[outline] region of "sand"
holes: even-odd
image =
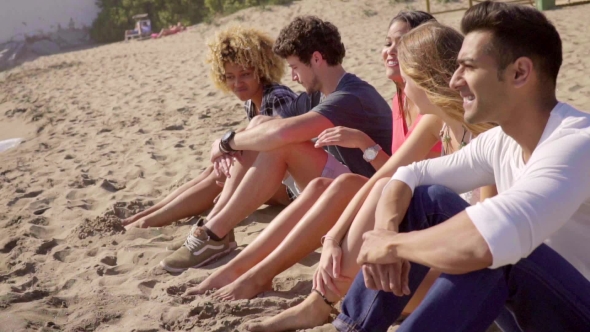
[[[220,303],[204,296],[188,302],[179,296],[187,286],[200,282],[216,268],[235,256],[237,252],[205,268],[172,275],[160,270],[158,262],[168,255],[164,248],[171,240],[184,237],[190,227],[186,222],[164,228],[123,231],[116,217],[142,209],[193,177],[206,167],[210,143],[228,129],[247,125],[241,104],[232,96],[216,91],[208,79],[204,58],[204,43],[215,31],[232,23],[261,26],[274,36],[297,14],[319,14],[339,26],[347,51],[344,68],[373,84],[385,98],[390,99],[395,88],[384,77],[380,56],[385,30],[391,16],[403,7],[424,8],[423,3],[397,4],[383,0],[366,3],[305,0],[286,7],[254,8],[239,12],[208,25],[198,25],[185,32],[158,40],[113,44],[86,50],[42,57],[0,74],[0,140],[17,137],[26,139],[21,145],[0,154],[0,331],[243,331],[241,324],[253,318],[275,314],[300,302],[311,289],[310,278],[320,257],[317,251],[274,279],[274,290],[252,300]],[[559,80],[559,99],[590,111],[590,39],[585,32],[590,5],[546,12],[563,36],[565,58]],[[250,243],[281,209],[262,207],[236,228],[239,249]],[[457,27],[463,12],[437,15],[439,21]],[[302,90],[285,76],[284,82],[297,91]],[[435,8],[463,5],[453,3]]]

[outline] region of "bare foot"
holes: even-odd
[[[325,324],[329,319],[332,307],[326,304],[322,298],[315,292],[312,292],[302,303],[283,312],[277,315],[258,322],[247,323],[245,326],[246,330],[253,332],[261,332],[280,331],[306,329],[311,328]]]
[[[133,228],[144,228],[148,227],[145,222],[145,218],[141,218],[129,224],[125,225],[124,226],[126,230],[129,230]]]
[[[208,290],[219,289],[225,286],[230,284],[237,279],[239,275],[233,271],[222,267],[209,276],[197,286],[186,290],[183,296],[199,295],[205,294]]]
[[[127,218],[122,220],[121,223],[124,226],[126,226],[133,223],[137,220],[139,219],[134,216]]]
[[[244,274],[234,281],[215,292],[212,296],[217,299],[224,301],[246,299],[250,299],[263,292],[268,290],[272,290],[272,280],[259,280],[256,276],[249,273]]]

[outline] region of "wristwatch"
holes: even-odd
[[[219,147],[222,152],[226,154],[237,151],[231,147],[230,142],[234,137],[236,133],[235,131],[231,130],[226,133],[222,137],[220,142]]]
[[[369,147],[365,150],[364,151],[363,156],[364,160],[368,162],[372,162],[376,157],[377,156],[379,151],[382,150],[381,146],[377,144],[376,145]]]

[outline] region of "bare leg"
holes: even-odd
[[[289,233],[297,223],[313,205],[330,184],[334,180],[323,178],[317,178],[311,182],[296,200],[290,205],[282,211],[277,216],[252,243],[239,253],[239,255],[225,265],[219,268],[205,280],[195,287],[186,291],[186,295],[203,294],[208,290],[221,288],[231,283],[246,271],[254,266],[261,261],[273,251],[283,240]]]
[[[126,228],[137,227],[158,227],[168,225],[175,221],[202,213],[212,206],[214,198],[221,192],[222,188],[215,183],[217,176],[212,172],[207,178],[196,185],[188,189],[173,200],[164,207],[126,227]]]
[[[219,199],[208,215],[208,219],[212,218],[227,205],[230,199],[233,195],[244,177],[257,158],[259,153],[254,151],[243,151],[240,162],[234,164],[230,170],[231,177],[226,179]]]
[[[373,188],[355,218],[343,242],[342,247],[341,275],[349,277],[351,281],[339,280],[334,281],[341,294],[345,294],[350,286],[351,282],[354,278],[360,269],[356,261],[362,242],[362,234],[374,228],[375,210],[383,188],[389,179],[385,178],[378,181]],[[328,321],[331,309],[316,292],[312,292],[303,302],[298,305],[283,312],[278,315],[256,323],[250,323],[245,327],[250,331],[277,331],[292,330],[310,328],[323,324]],[[331,302],[336,302],[340,300],[339,296],[328,290],[325,297]]]
[[[227,203],[219,212],[209,218],[205,226],[219,237],[223,237],[242,220],[264,203],[270,199],[280,186],[285,173],[288,169],[300,187],[304,187],[312,180],[320,176],[326,163],[327,153],[320,149],[316,149],[310,141],[305,143],[292,144],[271,151],[259,153],[257,158],[253,165],[248,171]],[[234,182],[233,176],[227,182]]]
[[[122,223],[124,226],[132,223],[155,212],[159,210],[171,202],[180,195],[207,178],[213,173],[213,166],[209,166],[198,176],[175,190],[171,193],[164,199],[155,205],[128,218],[122,221]]]
[[[352,198],[369,179],[362,176],[353,174],[345,174],[337,178],[296,225],[281,244],[269,255],[253,268],[246,272],[233,282],[215,293],[214,297],[224,300],[248,299],[265,290],[266,286],[270,284],[275,276],[290,267],[321,246],[320,241],[321,236],[327,233],[334,225]],[[251,259],[246,265],[236,263],[232,264],[244,271],[258,262]],[[263,249],[264,255],[258,255],[257,259],[265,256],[271,250]],[[258,247],[263,247],[265,243],[261,243]]]

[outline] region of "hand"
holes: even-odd
[[[397,235],[398,233],[394,231],[379,229],[369,231],[363,234],[363,242],[357,260],[358,265],[369,264],[392,264],[400,261],[394,246],[391,245],[391,239]]]
[[[224,155],[226,155],[220,150],[219,146],[221,141],[221,139],[216,139],[212,144],[210,154],[210,161],[213,163],[218,158]]]
[[[217,176],[219,177],[223,176],[227,178],[231,178],[230,170],[236,160],[237,159],[233,156],[228,154],[223,154],[223,155],[219,157],[213,161],[214,170]]]
[[[336,127],[328,128],[318,135],[318,139],[315,143],[315,148],[332,145],[335,145],[348,148],[358,148],[364,150],[369,147],[375,145],[375,142],[366,134],[359,130],[358,130],[340,126]]]
[[[331,239],[326,239],[323,246],[320,260],[316,271],[313,278],[313,289],[319,290],[322,294],[326,294],[326,288],[330,290],[341,298],[342,296],[334,283],[334,280],[349,280],[351,279],[340,275],[340,268],[342,253],[340,246]]]
[[[380,290],[387,292],[391,292],[397,296],[410,295],[411,292],[409,288],[409,273],[411,266],[408,260],[402,260],[392,264],[379,265],[377,264],[366,264],[362,266],[363,275],[366,287],[370,289]]]

